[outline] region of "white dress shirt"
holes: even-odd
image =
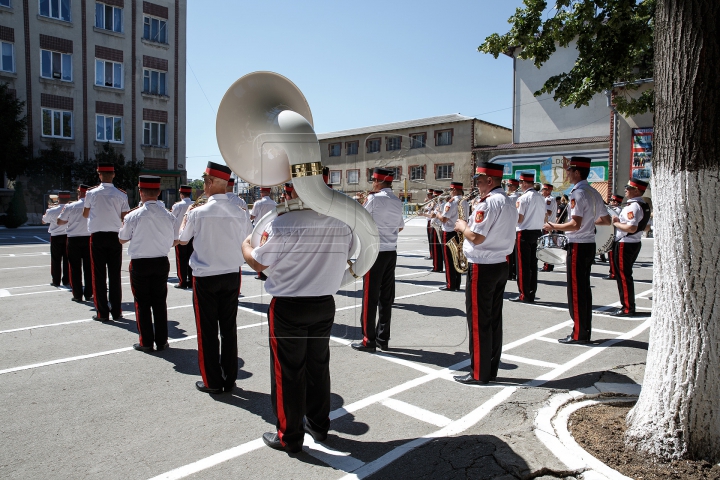
[[[84,198],[77,201],[67,204],[58,217],[58,219],[67,221],[69,223],[66,224],[68,237],[86,237],[90,235],[88,228],[88,219],[84,218],[82,215],[85,205]]]
[[[517,224],[516,231],[527,230],[541,230],[544,224],[546,209],[545,200],[540,193],[531,188],[523,193],[516,201],[516,206],[519,214],[524,216],[521,223]]]
[[[263,196],[261,199],[254,203],[250,216],[253,217],[256,222],[260,219],[266,214],[277,206],[277,203],[268,196]]]
[[[352,232],[346,224],[334,218],[319,214],[311,210],[289,212],[274,219],[262,235],[261,246],[253,250],[252,257],[261,264],[270,267],[264,271],[268,278],[265,283],[265,290],[270,294],[277,297],[300,296],[304,297],[328,295],[333,295],[339,290],[346,266],[349,252],[352,245]]]
[[[42,218],[42,221],[49,224],[48,233],[52,236],[66,235],[66,225],[58,225],[57,220],[59,216],[66,204],[60,204],[60,205],[50,208],[46,211]]]
[[[548,214],[548,219],[547,221],[551,222],[555,222],[557,218],[557,203],[556,198],[551,195],[547,196],[549,197],[544,197],[545,205],[545,209]]]
[[[178,238],[179,234],[180,227],[184,218],[184,216],[188,209],[194,202],[190,197],[186,197],[177,202],[172,206],[171,213],[175,218],[175,226],[174,224],[176,238]]]
[[[230,202],[235,204],[242,208],[242,209],[247,211],[247,204],[244,199],[240,197],[232,192],[227,192],[226,195],[227,195]]]
[[[174,242],[177,237],[174,229],[175,217],[156,201],[147,201],[140,207],[133,210],[126,215],[118,235],[119,240],[130,240],[128,252],[131,259],[166,257]]]
[[[619,215],[621,223],[636,226],[638,226],[644,217],[643,207],[639,203],[647,203],[640,197],[636,197],[628,200],[625,206],[621,211]],[[638,229],[635,233],[631,234],[620,229],[616,228],[616,241],[623,243],[637,243],[641,242],[643,231]]]
[[[129,211],[128,200],[127,195],[122,191],[118,189],[111,183],[102,183],[101,185],[87,192],[85,200],[85,208],[90,208],[88,220],[88,228],[90,233],[103,232],[118,232],[122,225],[121,214]]]
[[[507,196],[500,186],[491,191],[489,195],[482,200],[469,219],[468,228],[476,234],[482,235],[486,238],[480,245],[476,245],[466,238],[463,243],[463,252],[470,263],[483,264],[493,264],[506,262],[506,256],[512,253],[515,240],[515,234],[518,217],[518,212],[513,201]]]
[[[403,209],[402,201],[393,193],[391,188],[383,188],[379,192],[369,195],[367,200],[363,206],[371,215],[377,224],[380,238],[379,251],[395,251],[397,248],[397,240],[400,229],[404,228]]]
[[[595,221],[601,217],[607,215],[604,202],[599,192],[592,188],[586,180],[582,180],[575,185],[570,195],[570,217],[576,216],[582,218],[581,228],[576,231],[569,231],[565,233],[570,243],[595,243]]]
[[[458,218],[458,197],[453,197],[443,205],[439,211],[439,215],[447,219],[448,220],[442,223],[442,232],[450,232],[454,231],[455,223]]]
[[[194,251],[188,263],[193,270],[193,276],[204,277],[238,272],[244,261],[241,249],[242,242],[252,232],[252,227],[243,211],[235,205],[231,204],[225,194],[221,193],[211,196],[205,204],[190,210],[187,214],[187,221],[184,228],[180,233],[180,241],[187,241],[193,239]]]

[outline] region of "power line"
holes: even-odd
[[[192,73],[194,77],[208,104],[212,110],[215,115],[217,115],[215,108],[213,106],[209,100],[202,87],[194,71],[189,63],[186,58],[186,62]]]

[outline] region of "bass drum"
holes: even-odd
[[[538,260],[553,265],[564,265],[566,262],[568,238],[562,234],[556,234],[552,233],[541,236],[537,242],[537,251],[536,256]]]
[[[615,236],[615,228],[611,225],[596,225],[596,235],[595,239],[596,247],[596,255],[602,255],[610,251],[613,247]],[[610,207],[606,205],[607,214],[612,218],[618,216],[618,213]]]

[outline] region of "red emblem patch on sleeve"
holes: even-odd
[[[627,213],[627,217],[630,221],[631,220],[634,218],[634,213],[631,211]]]
[[[268,232],[264,231],[261,237],[260,244],[260,246],[264,245],[268,239],[269,235]]]
[[[450,209],[450,205],[446,205],[444,209],[445,212],[448,212]]]
[[[520,201],[517,201],[516,204],[516,208],[519,208],[520,206]]]
[[[481,223],[484,219],[484,211],[480,210],[478,210],[475,215],[475,223]]]
[[[576,205],[576,203],[575,199],[571,199],[570,203],[571,209],[575,209]]]

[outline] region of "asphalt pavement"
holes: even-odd
[[[613,382],[640,383],[646,354],[652,302],[652,262],[635,265],[638,317],[619,319],[607,315],[618,303],[616,283],[602,279],[608,272],[607,262],[593,266],[593,342],[588,346],[562,345],[556,341],[572,330],[566,301],[564,268],[539,273],[537,304],[504,303],[503,354],[498,381],[485,386],[464,386],[451,379],[469,366],[464,292],[443,292],[444,274],[431,273],[424,222],[414,219],[400,235],[390,351],[372,354],[353,351],[348,343],[361,338],[360,315],[362,281],[335,294],[337,311],[331,344],[332,409],[330,437],[321,446],[306,435],[304,451],[293,456],[265,447],[260,436],[275,429],[270,398],[270,368],[266,314],[271,298],[245,265],[238,305],[239,377],[233,393],[207,396],[193,387],[200,378],[191,291],[168,288],[170,349],[148,355],[131,349],[138,339],[127,268],[130,258],[123,252],[123,320],[104,323],[92,321],[93,303],[74,304],[69,289],[50,287],[49,238],[44,229],[0,229],[0,478],[99,478],[110,479],[266,477],[289,478],[552,478],[572,475],[532,431],[535,414],[557,392],[586,389],[611,375]],[[170,287],[176,283],[174,253],[170,252]],[[515,281],[507,284],[506,299],[517,292]]]

